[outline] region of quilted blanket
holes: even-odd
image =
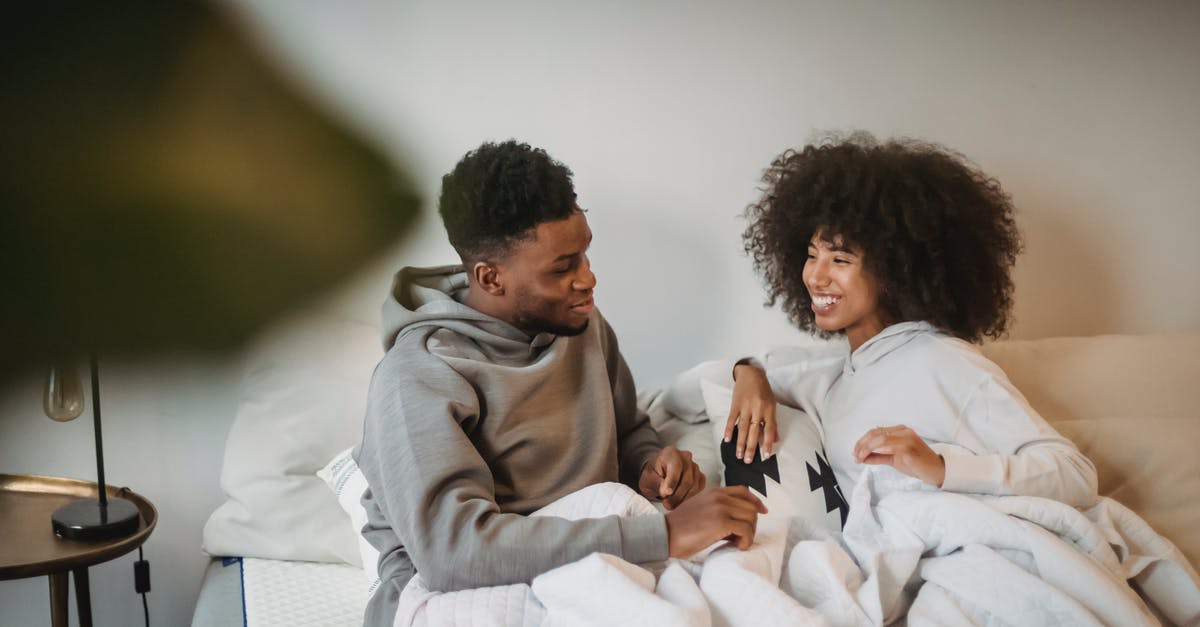
[[[403,592],[395,625],[882,625],[906,618],[909,625],[1115,625],[1200,624],[1200,577],[1173,545],[1121,504],[1106,498],[1086,512],[1044,498],[965,495],[934,490],[887,467],[870,467],[852,490],[850,514],[842,534],[831,534],[798,518],[761,516],[755,545],[745,552],[720,544],[688,560],[637,566],[610,555],[596,554],[546,573],[529,583],[438,594],[426,590],[417,576]],[[648,514],[656,509],[626,486],[602,483],[565,497],[537,514],[569,517]]]

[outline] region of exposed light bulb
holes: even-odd
[[[62,422],[73,420],[82,414],[84,407],[84,396],[82,382],[77,364],[69,360],[51,364],[47,370],[43,401],[43,409],[47,416],[54,420]]]

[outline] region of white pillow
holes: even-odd
[[[368,585],[368,594],[372,594],[380,581],[378,571],[379,551],[367,541],[361,532],[367,521],[367,515],[361,503],[362,497],[368,486],[365,478],[352,456],[353,446],[341,452],[316,473],[334,493],[341,508],[349,516],[351,529],[356,538],[359,553]]]
[[[378,330],[371,324],[316,313],[274,330],[247,353],[239,394],[237,414],[227,440],[220,483],[228,498],[210,516],[203,531],[203,549],[211,555],[359,564],[360,556],[337,501],[315,473],[340,451],[360,441],[370,376],[382,353]]]
[[[653,427],[657,433],[661,444],[674,446],[681,450],[691,452],[693,460],[705,475],[707,487],[720,485],[721,467],[717,450],[713,444],[709,426],[705,421],[705,415],[701,407],[699,416],[689,416],[689,420],[682,419],[669,411],[667,405],[669,395],[660,390],[638,392],[638,407],[647,413]]]
[[[770,513],[801,517],[831,531],[841,531],[848,508],[827,461],[822,442],[822,431],[818,423],[803,411],[777,403],[776,412],[779,435],[774,454],[764,460],[760,449],[751,468],[759,485],[752,488],[762,496]],[[731,407],[732,393],[728,388],[702,379],[700,385],[714,440],[719,451],[722,485],[726,485],[731,472],[747,469],[747,465],[733,457],[736,440],[726,444],[723,439],[726,422]]]

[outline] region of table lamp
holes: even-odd
[[[96,455],[98,498],[81,498],[61,507],[51,515],[54,534],[66,539],[86,541],[111,539],[135,533],[140,525],[138,508],[129,500],[107,496],[104,471],[98,367],[96,355],[90,355],[92,413]],[[48,367],[43,404],[44,412],[53,420],[63,422],[72,420],[83,414],[84,398],[81,380],[75,362],[61,361]]]

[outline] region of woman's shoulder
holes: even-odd
[[[928,371],[938,373],[940,377],[964,378],[977,381],[986,376],[1004,375],[997,365],[984,356],[977,345],[930,327],[910,343],[910,358]]]

